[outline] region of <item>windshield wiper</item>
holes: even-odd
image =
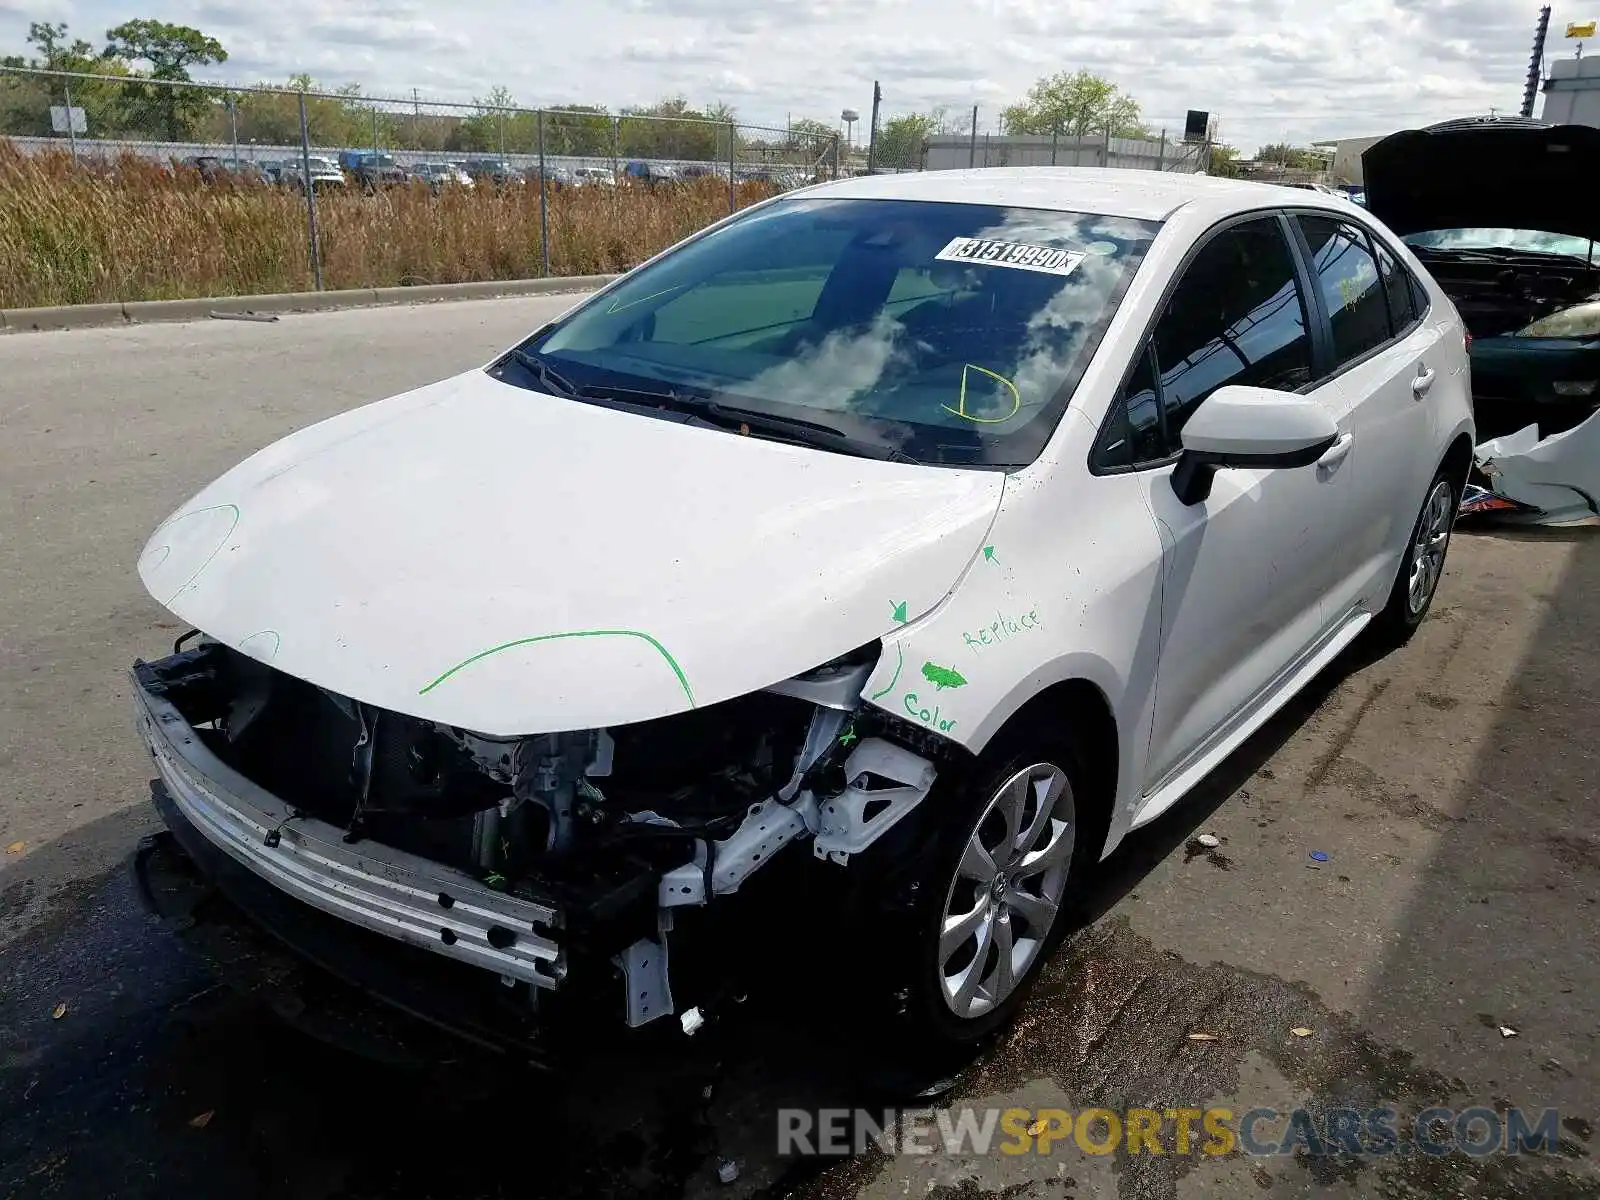
[[[1412,246],[1413,251],[1424,257],[1474,258],[1497,262],[1520,261],[1548,262],[1563,265],[1592,265],[1579,255],[1556,251],[1545,251],[1512,247],[1438,247]]]
[[[836,449],[860,456],[919,465],[918,461],[898,448],[856,439],[835,427],[824,423],[773,414],[725,404],[700,391],[674,388],[658,390],[592,384],[581,389],[577,398],[610,399],[651,406],[707,420],[723,428],[745,433],[764,433],[814,447]]]
[[[581,394],[578,386],[553,369],[539,355],[516,346],[507,356],[536,376],[543,385],[554,394],[567,398],[575,398]]]

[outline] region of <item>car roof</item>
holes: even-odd
[[[1319,192],[1278,187],[1274,185],[1193,174],[1144,170],[1037,166],[1033,167],[983,168],[863,176],[816,185],[796,195],[982,204],[1091,213],[1146,220],[1164,220],[1184,206],[1194,206],[1216,216],[1263,207],[1263,188],[1279,193],[1285,204],[1334,207],[1333,198]]]

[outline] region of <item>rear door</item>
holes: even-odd
[[[1329,592],[1329,619],[1337,623],[1356,608],[1381,606],[1398,570],[1397,554],[1407,538],[1437,464],[1426,459],[1434,453],[1427,400],[1446,366],[1439,351],[1437,331],[1419,318],[1410,279],[1391,251],[1361,221],[1323,212],[1299,212],[1292,220],[1307,258],[1312,283],[1310,300],[1326,321],[1330,336],[1319,371],[1324,383],[1319,389],[1348,439],[1350,540],[1339,549],[1343,570]]]

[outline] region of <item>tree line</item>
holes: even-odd
[[[187,88],[191,67],[226,63],[229,54],[219,41],[191,27],[141,18],[107,30],[103,49],[73,36],[65,23],[34,22],[26,38],[32,54],[0,56],[0,66],[27,67],[111,78],[70,80],[0,73],[0,135],[51,136],[51,105],[65,105],[69,86],[72,105],[85,111],[88,138],[275,145],[296,144],[300,138],[300,92],[319,93],[304,97],[308,130],[314,145],[428,152],[489,154],[537,152],[542,134],[545,151],[551,155],[726,161],[730,154],[761,150],[817,159],[827,156],[835,131],[823,122],[801,119],[779,133],[736,129],[736,109],[722,102],[696,108],[680,96],[612,112],[603,106],[556,105],[539,114],[519,107],[510,90],[497,86],[468,106],[429,105],[419,99],[409,104],[366,97],[357,83],[323,89],[307,74],[239,89]]]
[[[1058,136],[1072,138],[1109,133],[1112,137],[1153,138],[1159,135],[1144,122],[1140,103],[1114,83],[1086,69],[1061,72],[1040,78],[1019,101],[1002,109],[1000,117],[1001,132],[1008,135]],[[878,130],[875,151],[876,162],[887,167],[919,166],[926,141],[932,136],[966,133],[965,115],[940,107],[928,112],[903,114],[886,120]],[[1212,174],[1233,174],[1237,152],[1229,146],[1212,146]]]

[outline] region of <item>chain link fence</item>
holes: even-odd
[[[920,120],[914,115],[887,119],[871,138],[868,151],[847,161],[854,170],[887,173],[1011,166],[1070,166],[1150,170],[1191,173],[1209,169],[1210,143],[1170,138],[1164,130],[1150,137],[1118,137],[1108,128],[1091,128],[1040,135],[999,133],[980,130],[975,114],[970,126],[952,129],[947,121],[935,127],[932,119]]]
[[[839,138],[698,117],[617,113],[578,106],[543,110],[496,103],[463,104],[316,90],[221,85],[0,67],[0,306],[590,274],[624,270],[733,211],[792,187],[838,176]]]

